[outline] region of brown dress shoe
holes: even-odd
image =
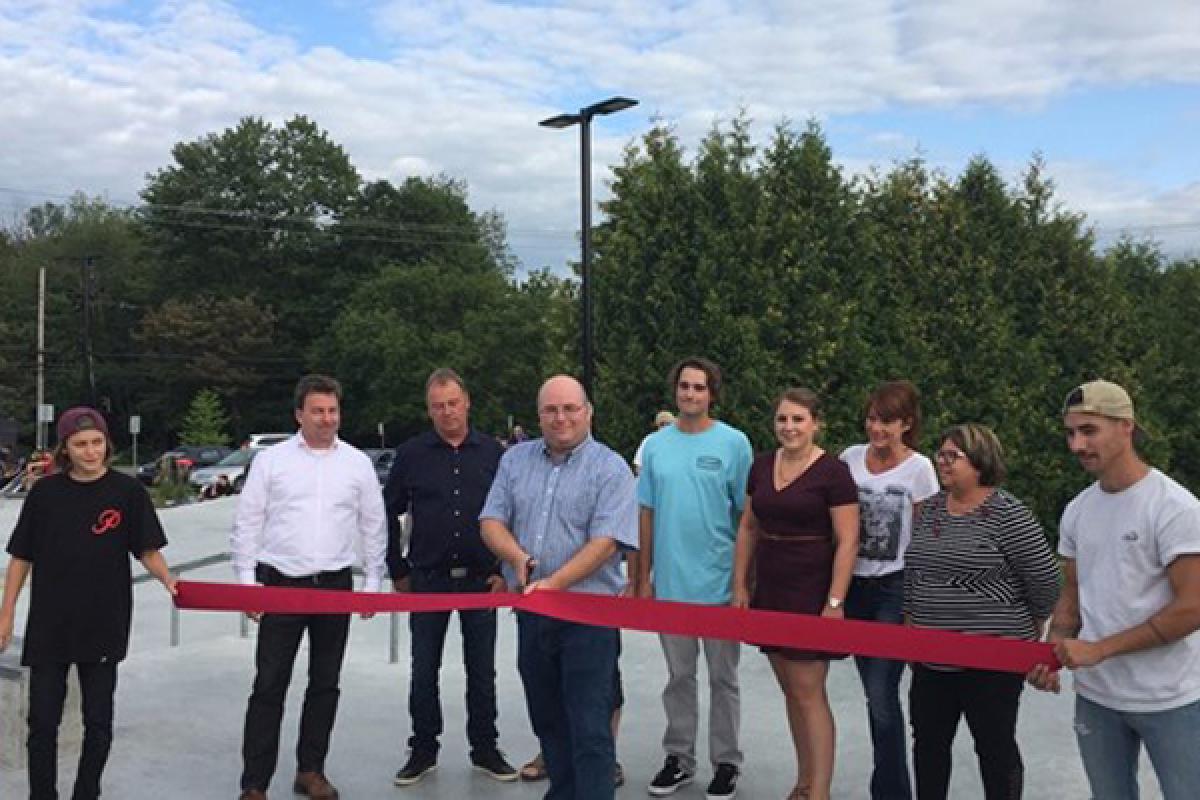
[[[297,772],[293,787],[294,793],[307,796],[313,800],[338,800],[339,794],[322,773],[311,771]]]
[[[264,790],[253,789],[244,789],[239,796],[239,800],[267,800],[267,796]]]

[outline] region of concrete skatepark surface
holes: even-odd
[[[104,798],[207,800],[237,797],[243,715],[253,675],[254,625],[243,639],[236,614],[185,612],[180,618],[180,646],[170,647],[170,602],[159,584],[137,584],[131,653],[119,672],[115,738],[104,781]],[[406,757],[408,669],[407,621],[400,616],[400,663],[388,664],[390,620],[385,614],[370,620],[354,619],[342,677],[342,695],[326,772],[346,800],[392,798],[455,800],[467,797],[541,798],[547,784],[500,783],[471,768],[467,754],[461,645],[454,621],[447,639],[441,686],[445,724],[438,769],[413,787],[395,788],[391,779]],[[779,690],[765,658],[754,647],[743,647],[741,663],[743,773],[739,798],[784,798],[794,783],[794,757]],[[664,719],[660,697],[666,674],[656,635],[626,631],[621,665],[627,701],[616,750],[628,778],[617,797],[647,797],[645,786],[661,766]],[[1030,800],[1084,800],[1089,797],[1071,726],[1074,698],[1069,677],[1060,696],[1028,690],[1023,694],[1018,734],[1026,771],[1025,797]],[[833,797],[849,799],[868,798],[871,753],[862,692],[851,659],[833,663],[828,684],[838,731]],[[226,552],[236,497],[160,511],[170,544],[164,553],[172,566]],[[500,612],[497,660],[500,746],[516,767],[536,753],[537,743],[529,728],[515,656],[515,620],[510,612]],[[274,798],[291,797],[296,727],[305,683],[306,650],[301,646],[285,716],[279,766],[269,795]],[[983,797],[971,740],[963,722],[956,740],[952,798]],[[707,762],[705,712],[702,708],[697,754],[701,766],[695,782],[673,796],[701,799],[712,771]],[[28,791],[24,769],[0,769],[0,799],[24,798]],[[0,536],[6,544],[20,508],[20,499],[0,499]],[[185,574],[190,580],[233,581],[231,566],[224,562]],[[59,768],[60,794],[69,796],[76,755],[64,753]],[[1145,757],[1140,769],[1143,798],[1162,797]],[[17,637],[23,633],[28,587],[18,605]],[[701,666],[701,701],[706,701],[705,675]],[[901,692],[907,709],[907,678]]]

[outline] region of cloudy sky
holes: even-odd
[[[593,133],[598,195],[623,146],[659,119],[673,124],[689,151],[712,124],[746,109],[761,142],[779,120],[820,120],[839,160],[852,172],[918,155],[955,175],[973,154],[986,154],[1011,177],[1040,151],[1067,207],[1086,212],[1105,242],[1125,231],[1158,238],[1171,253],[1200,256],[1200,2],[1193,0],[588,0],[443,0],[240,0],[138,0],[0,0],[0,216],[8,222],[23,208],[84,191],[123,206],[136,204],[147,173],[168,164],[170,145],[234,125],[245,114],[280,121],[300,112],[312,118],[343,145],[364,177],[391,179],[442,172],[467,180],[476,209],[499,209],[509,221],[510,239],[525,267],[560,266],[578,251],[578,136],[537,127],[537,120],[619,93],[640,99],[638,108],[598,120]]]

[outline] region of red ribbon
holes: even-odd
[[[1044,664],[1055,670],[1061,666],[1049,644],[997,637],[862,621],[833,619],[793,613],[544,590],[522,595],[507,593],[472,593],[450,594],[353,592],[180,581],[175,602],[180,609],[280,613],[325,614],[440,611],[512,608],[579,623],[677,635],[735,640],[754,645],[780,646],[831,653],[860,655],[957,667],[1026,674],[1035,665]]]

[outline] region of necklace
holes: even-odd
[[[781,448],[777,453],[774,465],[776,488],[780,490],[794,481],[808,469],[825,451],[814,445],[809,450],[801,459],[788,459]]]

